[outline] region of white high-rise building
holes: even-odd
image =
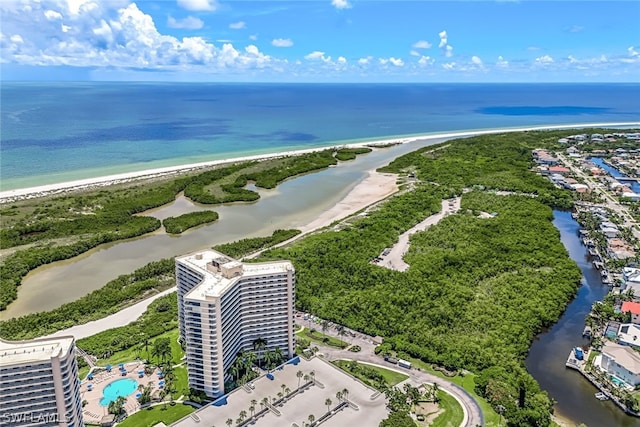
[[[288,261],[257,263],[241,263],[213,250],[207,250],[176,258],[176,278],[178,294],[179,325],[181,339],[185,342],[189,382],[190,387],[204,392],[210,397],[216,397],[224,394],[225,373],[235,360],[238,352],[253,350],[254,342],[259,339],[266,341],[266,350],[280,349],[285,356],[291,357],[294,352],[294,296],[295,273],[292,263]]]
[[[16,342],[0,340],[0,426],[61,426],[74,427],[83,426],[82,409],[78,371],[73,337],[58,337]]]

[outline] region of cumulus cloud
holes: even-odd
[[[637,51],[636,51],[634,46],[630,46],[627,50],[628,51],[630,56],[635,57],[640,56],[640,53]]]
[[[546,64],[553,63],[554,61],[552,57],[548,55],[543,55],[543,56],[535,58],[535,62],[541,64]]]
[[[432,46],[429,42],[424,40],[420,40],[413,44],[412,47],[415,49],[427,49],[431,47]],[[446,31],[445,33],[445,38],[446,36]]]
[[[193,30],[202,28],[204,24],[203,21],[198,18],[190,16],[182,19],[176,19],[169,15],[167,22],[167,26],[171,28],[182,29],[189,29]]]
[[[440,39],[439,46],[437,46],[441,48],[447,45],[448,38],[446,30],[443,30],[438,34]]]
[[[496,66],[502,68],[507,68],[509,64],[509,62],[504,59],[503,56],[498,56],[498,59],[496,63]]]
[[[336,9],[347,9],[352,7],[348,0],[332,0],[331,3]]]
[[[482,66],[483,64],[482,59],[477,56],[473,55],[471,59],[472,63],[479,66]]]
[[[347,62],[346,58],[342,56],[340,56],[339,58],[338,56],[337,62],[340,64],[346,64]]]
[[[431,65],[435,62],[430,56],[422,56],[418,61],[418,63],[419,65],[425,67],[423,66]]]
[[[209,72],[218,72],[228,68],[239,69],[262,68],[272,65],[278,61],[263,53],[254,45],[239,50],[229,43],[215,45],[200,37],[184,37],[180,39],[159,32],[151,16],[142,12],[135,3],[123,5],[123,1],[104,2],[93,0],[85,0],[81,2],[64,2],[53,0],[41,0],[30,5],[32,10],[28,15],[21,10],[3,9],[3,33],[18,34],[17,29],[25,29],[21,32],[23,43],[10,42],[7,37],[0,45],[0,56],[4,61],[27,65],[57,65],[157,70],[203,70]],[[195,27],[200,22],[193,20],[172,20],[169,24]]]
[[[177,0],[178,6],[187,10],[194,11],[213,11],[217,9],[218,5],[217,0]]]
[[[293,43],[291,39],[288,39],[278,38],[272,40],[271,44],[276,47],[289,47],[293,46]]]
[[[379,60],[378,60],[381,65],[385,65],[390,64],[397,67],[401,67],[404,66],[404,61],[400,58],[388,57],[390,58],[379,58]]]
[[[361,65],[368,65],[373,58],[372,56],[369,56],[365,57],[358,59],[358,64]]]
[[[452,57],[453,53],[453,47],[449,45],[447,45],[445,49],[445,57],[449,58]]]
[[[244,21],[240,21],[238,22],[237,22],[229,24],[229,28],[231,29],[238,30],[246,28],[246,24]]]
[[[319,60],[324,62],[328,62],[332,59],[331,58],[330,56],[326,57],[325,52],[321,51],[314,51],[303,57],[307,60],[312,61],[317,61]]]
[[[447,70],[454,70],[456,67],[456,63],[454,62],[449,62],[451,63],[446,63],[442,64],[442,67]]]

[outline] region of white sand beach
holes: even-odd
[[[234,158],[152,169],[65,182],[26,188],[13,189],[0,192],[0,203],[7,203],[24,199],[46,196],[76,190],[103,187],[115,184],[153,178],[203,169],[218,165],[243,161],[260,160],[297,155],[325,150],[330,148],[357,147],[409,143],[420,140],[456,138],[487,134],[511,132],[596,127],[625,127],[640,126],[640,122],[622,122],[618,123],[599,123],[559,125],[477,130],[444,133],[410,136],[392,139],[376,140],[345,144],[335,145],[299,150]]]

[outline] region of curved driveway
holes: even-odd
[[[439,387],[454,397],[462,407],[465,415],[462,426],[467,427],[484,426],[484,417],[481,408],[474,398],[465,390],[456,384],[432,374],[415,368],[410,370],[404,369],[400,370],[386,362],[374,353],[375,346],[371,337],[363,334],[355,333],[356,337],[352,339],[347,336],[337,336],[335,329],[326,331],[327,334],[360,346],[363,349],[357,353],[319,345],[321,352],[325,355],[327,360],[349,359],[377,365],[385,368],[390,369],[407,374],[412,382],[417,384],[428,383],[432,384],[437,383]],[[296,322],[302,326],[307,327],[313,327],[320,331],[321,329],[320,325],[315,324],[306,320],[296,317]]]

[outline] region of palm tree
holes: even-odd
[[[325,401],[325,405],[327,406],[328,410],[329,413],[330,409],[330,408],[332,404],[332,402],[330,398],[327,398]]]
[[[285,393],[285,389],[287,388],[285,384],[281,384],[281,388],[284,395]]]
[[[300,381],[304,374],[303,373],[300,369],[299,371],[297,371],[296,375],[298,379],[298,387],[297,387],[299,390],[300,386]]]
[[[291,392],[290,388],[286,387],[284,391],[285,395],[289,395]]]
[[[308,374],[304,374],[303,379],[305,382],[306,383],[310,380],[310,376]]]
[[[233,420],[230,418],[226,420],[226,425],[230,427],[233,423]]]
[[[250,414],[251,412],[251,417],[253,418],[255,410],[255,404],[254,405],[253,402],[249,408]],[[251,401],[254,402],[255,402],[255,400]]]
[[[346,402],[348,400],[349,390],[346,388],[345,387],[342,391],[342,396]]]
[[[239,366],[235,363],[231,365],[231,366],[229,369],[229,373],[232,377],[233,379],[237,381],[239,377],[240,371],[240,370]]]
[[[277,393],[278,399],[282,399],[283,395],[283,393],[281,392],[279,392]]]
[[[438,384],[434,382],[432,389],[432,391],[433,401],[437,403],[439,401],[438,394],[439,388]]]
[[[246,419],[247,415],[247,412],[244,410],[242,410],[239,414],[239,419],[241,419],[241,421],[245,421],[243,420]]]
[[[252,352],[247,352],[245,356],[245,365],[247,370],[250,370],[251,368],[255,363],[257,359],[257,357],[256,353]]]
[[[266,349],[267,343],[266,339],[260,337],[253,341],[253,346],[254,350],[258,351],[258,357],[260,366],[261,365],[262,355],[263,357],[262,350]]]
[[[336,394],[336,399],[337,397],[338,402],[340,402],[342,398],[342,394],[339,390]]]
[[[284,358],[282,351],[280,348],[281,347],[275,347],[274,351],[273,349],[273,354],[276,364],[279,365],[281,364]]]
[[[313,371],[312,370],[309,374],[310,378],[315,382],[315,372]]]
[[[312,425],[315,420],[315,416],[312,414],[311,413],[308,417],[309,422],[310,422]]]
[[[261,402],[266,408],[267,406],[268,402],[269,404],[269,399],[268,397],[264,397]]]
[[[329,326],[329,322],[327,320],[323,320],[321,323],[321,325],[322,331],[326,338],[326,331],[328,330]]]

